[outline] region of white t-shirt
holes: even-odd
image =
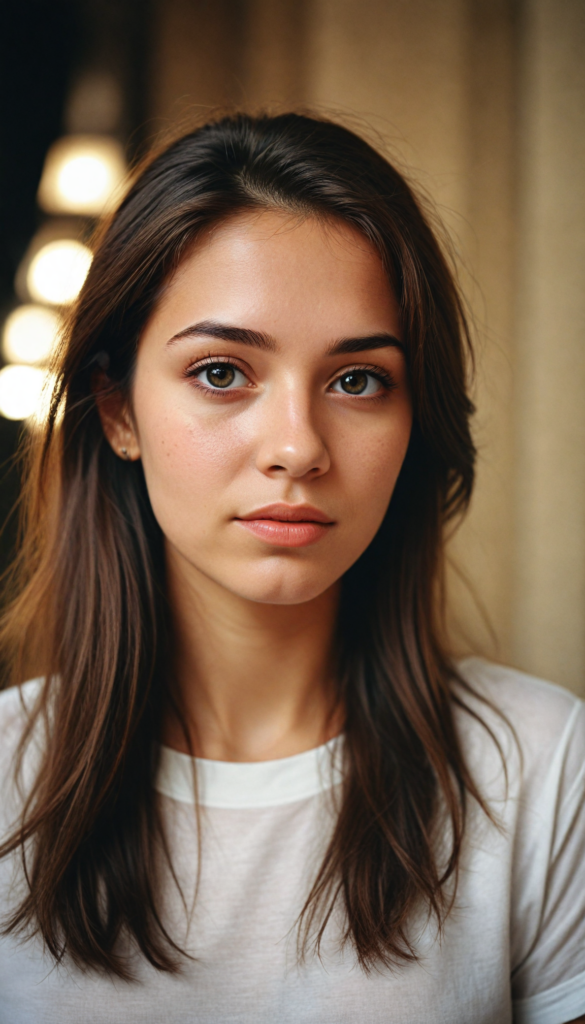
[[[174,864],[183,889],[186,907],[169,881],[165,895],[165,918],[174,936],[195,959],[187,960],[179,977],[160,973],[136,958],[136,980],[130,984],[65,965],[55,968],[37,940],[3,939],[0,944],[0,1023],[7,1024],[225,1024],[507,1024],[563,1024],[585,1012],[585,706],[568,692],[507,669],[470,658],[461,666],[465,677],[506,713],[518,736],[520,752],[502,718],[481,704],[475,705],[504,746],[509,777],[507,794],[500,758],[489,735],[468,714],[457,712],[461,737],[470,768],[501,822],[498,829],[478,809],[472,812],[463,856],[456,902],[439,939],[433,922],[413,921],[412,931],[420,956],[420,962],[366,975],[356,964],[351,948],[338,949],[338,920],[331,923],[321,960],[311,956],[302,964],[297,961],[295,923],[330,830],[339,769],[339,741],[294,757],[264,763],[197,762],[203,818],[200,889],[194,911],[192,904],[197,856],[191,758],[164,748],[158,782]],[[0,740],[3,804],[9,806],[8,766],[23,720],[17,689],[0,694]],[[5,910],[14,896],[7,892],[12,869],[7,859],[0,866],[0,899]],[[26,685],[24,693],[34,695],[35,683]]]

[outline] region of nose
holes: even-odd
[[[330,458],[327,446],[314,416],[309,396],[290,393],[286,395],[273,395],[272,401],[267,402],[263,410],[261,440],[257,450],[256,465],[261,472],[268,475],[287,475],[296,479],[322,476],[330,467]]]

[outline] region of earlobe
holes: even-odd
[[[127,461],[134,461],[140,458],[140,450],[128,404],[127,396],[120,390],[113,386],[110,379],[104,371],[95,372],[92,382],[92,390],[105,437],[116,455]]]

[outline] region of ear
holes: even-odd
[[[110,378],[102,371],[96,371],[92,379],[92,390],[95,397],[97,409],[105,436],[113,450],[120,458],[130,461],[134,461],[140,458],[140,448],[127,397],[117,388],[113,387]]]

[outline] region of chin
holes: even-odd
[[[308,566],[293,568],[290,564],[284,568],[272,566],[268,571],[265,566],[262,570],[251,568],[229,584],[229,589],[243,598],[258,603],[281,605],[296,605],[306,603],[316,599],[336,582],[338,577],[318,571],[311,572]]]

